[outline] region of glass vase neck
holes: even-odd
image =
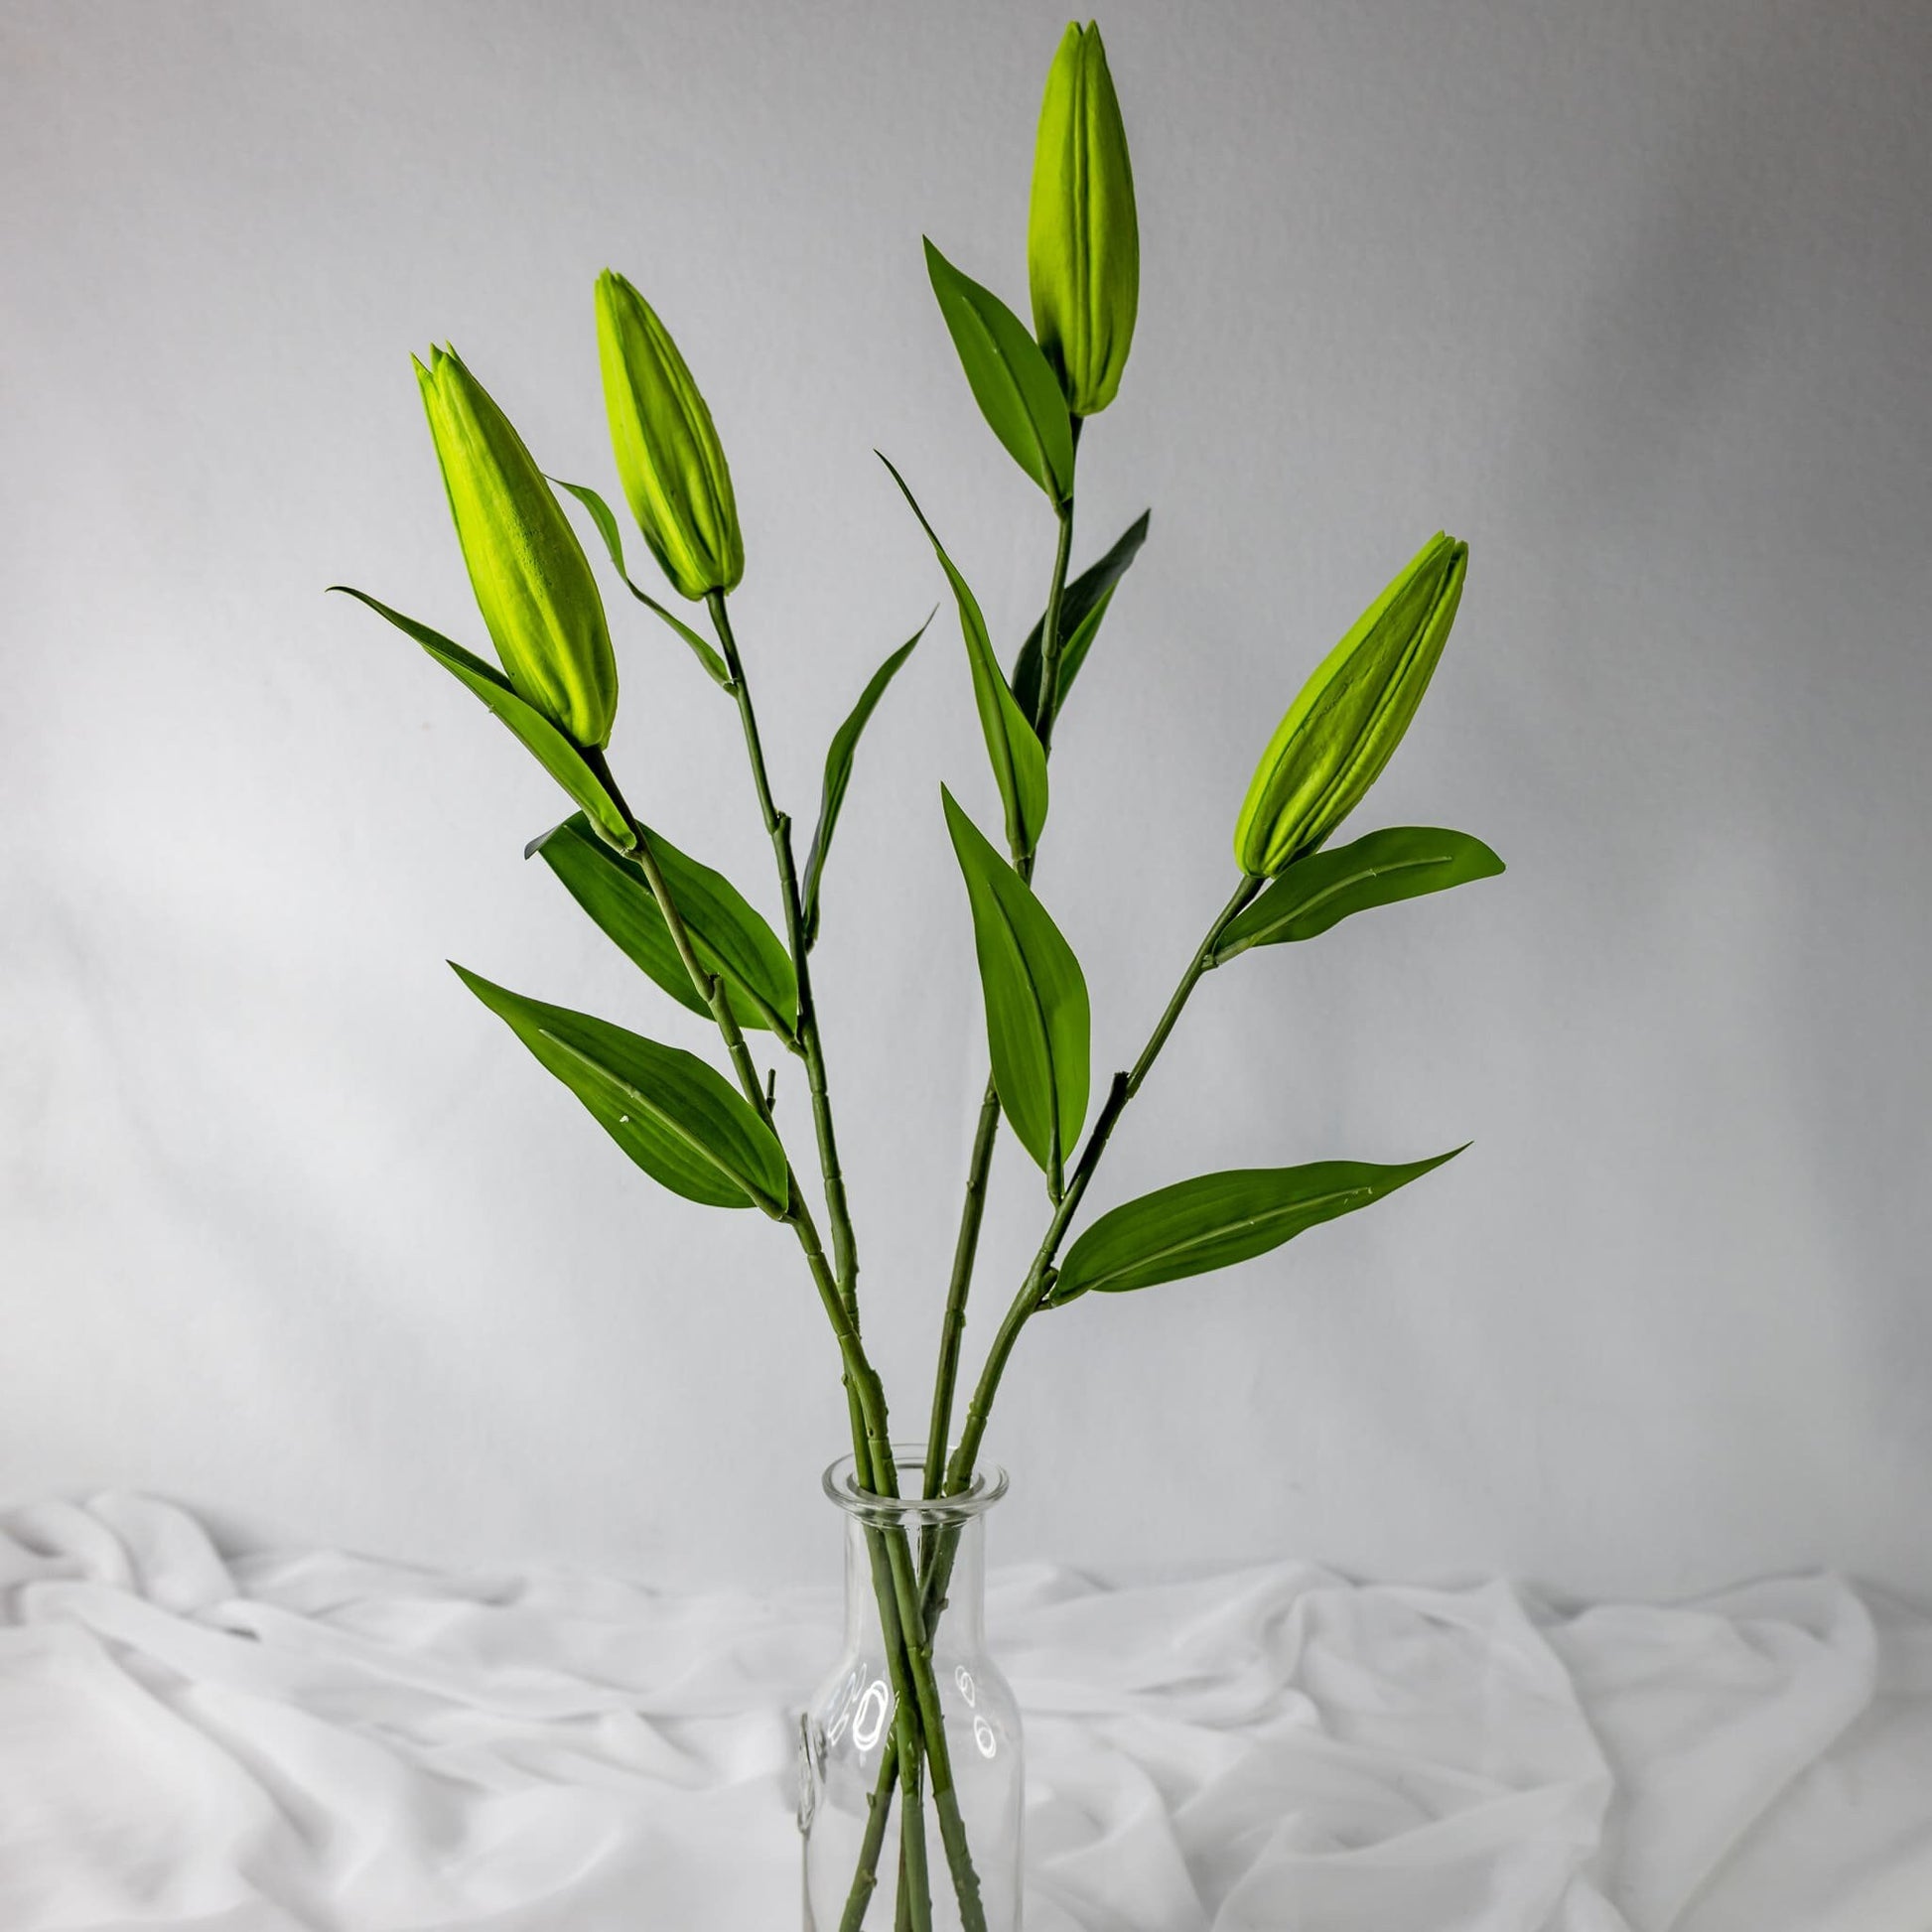
[[[943,1612],[931,1633],[936,1653],[976,1650],[983,1641],[984,1572],[984,1517],[1007,1494],[1008,1474],[998,1465],[984,1465],[959,1494],[928,1499],[917,1495],[883,1497],[858,1483],[855,1458],[849,1454],[832,1463],[823,1474],[823,1490],[846,1518],[846,1612],[848,1645],[865,1645],[880,1628],[872,1540],[878,1531],[904,1531],[924,1566],[942,1544],[947,1555]],[[918,1485],[926,1448],[921,1442],[895,1442],[894,1453],[902,1483],[910,1489]]]

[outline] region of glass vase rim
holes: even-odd
[[[929,1498],[914,1494],[887,1498],[861,1488],[856,1481],[856,1456],[850,1450],[825,1467],[821,1483],[827,1497],[846,1514],[879,1525],[908,1522],[963,1522],[983,1515],[1006,1495],[1009,1485],[1008,1471],[998,1463],[981,1463],[975,1470],[971,1485],[954,1495]],[[926,1447],[924,1440],[893,1440],[892,1449],[901,1475],[910,1470],[915,1476],[922,1469]]]

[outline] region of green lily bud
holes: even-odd
[[[1139,248],[1135,196],[1125,133],[1098,27],[1070,23],[1049,69],[1038,125],[1029,217],[1029,272],[1035,333],[1076,416],[1094,415],[1114,399],[1131,344],[1138,306]]]
[[[1243,871],[1270,878],[1320,845],[1355,806],[1384,768],[1421,702],[1451,626],[1466,572],[1467,546],[1439,532],[1392,582],[1310,678],[1275,733],[1253,776],[1234,833],[1235,856]]]
[[[454,352],[433,348],[429,366],[415,366],[463,554],[484,623],[512,689],[582,748],[602,748],[609,740],[618,698],[617,668],[604,610],[587,560],[551,489],[514,428]]]
[[[596,286],[600,362],[616,465],[621,485],[644,538],[675,589],[692,601],[736,588],[744,573],[743,545],[729,470],[708,409],[676,345],[650,307],[623,277],[606,269]]]

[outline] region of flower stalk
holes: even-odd
[[[990,1171],[1002,1113],[997,1087],[989,1073],[972,1145],[952,1268],[942,1316],[924,1468],[924,1494],[929,1498],[941,1493],[966,1321],[966,1312],[986,1206]],[[1063,645],[1062,617],[1074,526],[1074,499],[1071,493],[1056,507],[1057,541],[1041,632],[1041,675],[1034,724],[1043,752],[1050,755],[1051,731],[1057,704],[1059,662]],[[1014,853],[1015,868],[1031,882],[1037,852]],[[1076,452],[1082,419],[1075,416],[1070,423]]]

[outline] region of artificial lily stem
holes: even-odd
[[[1001,1379],[1023,1329],[1051,1292],[1054,1258],[1123,1111],[1146,1077],[1198,981],[1213,964],[1213,949],[1223,929],[1258,894],[1266,882],[1247,874],[1207,931],[1131,1072],[1117,1072],[1035,1260],[1002,1322],[968,1406],[966,1425],[946,1475],[946,1494],[960,1493],[970,1483]],[[921,1611],[929,1627],[942,1611],[957,1544],[957,1532],[941,1532],[924,1569]],[[884,1793],[874,1793],[874,1809],[890,1801],[893,1751],[890,1746],[882,1770]]]
[[[1042,622],[1038,693],[1034,724],[1043,752],[1050,752],[1050,740],[1057,709],[1059,664],[1063,643],[1061,614],[1073,532],[1073,500],[1071,495],[1057,507],[1058,541],[1047,606]]]
[[[1214,950],[1224,930],[1264,888],[1266,880],[1245,873],[1235,893],[1211,925],[1128,1077],[1127,1096],[1129,1100],[1138,1092],[1199,979],[1215,965]]]
[[[942,1493],[970,1292],[1002,1111],[997,1089],[989,1073],[971,1150],[953,1263],[943,1314],[922,1477],[923,1496],[931,1499]],[[1043,751],[1050,753],[1051,725],[1056,708],[1063,601],[1073,535],[1074,505],[1071,493],[1056,509],[1058,537],[1041,632],[1041,667],[1034,724]],[[877,1863],[893,1799],[897,1761],[897,1747],[889,1742],[870,1798],[867,1831],[840,1932],[857,1932],[877,1876]],[[922,1598],[929,1631],[943,1606],[943,1591],[930,1588],[934,1555],[930,1534],[921,1536]],[[1032,851],[1011,855],[1016,869],[1030,883],[1036,855]],[[1071,422],[1076,448],[1081,419]]]
[[[848,1384],[866,1438],[859,1449],[859,1471],[872,1494],[897,1498],[899,1484],[888,1431],[883,1387],[866,1359],[859,1333],[856,1249],[837,1149],[803,932],[802,906],[787,818],[773,803],[755,709],[723,592],[712,592],[707,602],[736,696],[759,802],[777,862],[787,937],[797,983],[799,1008],[797,1035],[805,1057],[836,1262],[828,1283],[810,1214],[793,1185],[791,1212],[814,1272],[846,1361]],[[884,1565],[875,1564],[876,1584],[888,1653],[898,1658],[911,1695],[897,1700],[902,1785],[908,1807],[918,1802],[920,1749],[930,1767],[930,1788],[965,1932],[984,1932],[984,1912],[954,1786],[939,1701],[921,1614],[921,1593],[908,1535],[899,1527],[868,1538],[883,1547]],[[908,1850],[915,1932],[926,1932],[918,1912],[923,1857]],[[916,1834],[909,1814],[901,1838],[909,1848]]]
[[[804,1056],[839,1282],[855,1326],[859,1325],[857,1250],[838,1151],[803,932],[803,915],[788,816],[778,811],[772,797],[752,694],[741,659],[724,593],[714,591],[707,601],[729,673],[741,720],[759,807],[777,865],[787,939],[798,988],[797,1043]]]
[[[679,956],[693,986],[716,1022],[749,1104],[768,1128],[773,1126],[762,1083],[721,981],[702,965],[652,849],[648,831],[629,809],[600,749],[582,749],[581,755],[620,811],[635,842],[632,855],[642,870]]]
[[[966,1307],[985,1210],[991,1161],[1001,1119],[1001,1106],[996,1086],[989,1075],[971,1151],[962,1212],[942,1325],[923,1474],[923,1494],[930,1499],[940,1493],[950,1440],[951,1416],[966,1322]]]
[[[1051,1287],[1054,1258],[1122,1112],[1141,1086],[1200,978],[1213,964],[1213,949],[1225,927],[1258,894],[1266,882],[1246,874],[1207,931],[1131,1072],[1117,1073],[1056,1210],[1019,1292],[1008,1310],[968,1407],[966,1423],[948,1471],[947,1493],[959,1493],[970,1481],[1001,1378],[1023,1326],[1039,1309]]]
[[[990,1073],[971,1151],[950,1281],[942,1320],[923,1474],[923,1494],[930,1499],[942,1492],[972,1278],[986,1205],[990,1169],[1002,1113],[997,1091]],[[1071,493],[1057,508],[1058,539],[1041,631],[1040,677],[1034,724],[1043,752],[1050,752],[1051,726],[1056,705],[1062,608],[1073,534],[1074,504]],[[1030,883],[1035,853],[1012,854],[1015,869]],[[1076,447],[1080,418],[1072,423]]]

